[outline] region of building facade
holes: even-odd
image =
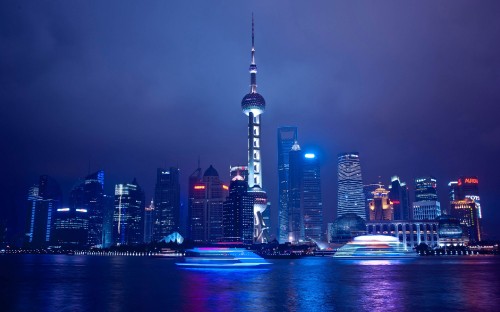
[[[145,198],[144,193],[134,178],[133,183],[121,184],[117,184],[115,187],[115,206],[113,228],[114,243],[118,245],[131,245],[142,244],[144,240],[144,214]]]
[[[42,175],[39,179],[39,183],[29,189],[27,200],[27,215],[25,223],[25,232],[24,241],[29,248],[42,248],[46,247],[50,244],[52,231],[54,213],[60,207],[61,197],[60,187],[56,181],[47,175]]]
[[[393,206],[394,210],[394,220],[408,220],[412,219],[409,199],[408,192],[408,188],[405,182],[401,182],[398,176],[393,176],[391,179],[391,185],[389,185],[389,191],[390,191],[388,196]]]
[[[360,161],[359,154],[354,152],[352,153],[344,153],[338,155],[338,194],[337,217],[339,217],[347,213],[354,213],[366,220],[365,199],[364,195]]]
[[[381,187],[372,192],[373,198],[369,204],[369,221],[390,221],[394,220],[394,211],[392,203],[388,196],[389,191]]]
[[[67,207],[57,209],[54,216],[53,235],[52,240],[53,244],[66,248],[84,248],[88,245],[89,223],[89,218],[87,209],[83,208]]]
[[[223,226],[223,222],[224,202],[227,196],[229,187],[220,180],[219,175],[214,167],[210,166],[204,173],[202,178],[197,181],[199,169],[194,174],[189,177],[189,209],[188,213],[189,217],[189,238],[195,242],[202,243],[214,243],[219,241],[224,237]]]
[[[439,222],[436,220],[428,220],[416,221],[401,220],[397,221],[372,221],[366,222],[366,230],[367,234],[373,234],[390,235],[396,237],[404,244],[411,248],[418,246],[420,243],[424,243],[431,247],[437,247],[439,240],[439,232],[438,234]]]
[[[451,216],[456,217],[466,230],[470,242],[479,242],[481,239],[481,233],[480,229],[478,209],[477,205],[475,201],[469,198],[466,198],[462,200],[451,201]]]
[[[237,242],[245,244],[252,244],[253,242],[254,221],[253,210],[253,198],[248,195],[248,184],[242,176],[237,175],[232,178],[229,187],[229,194],[223,205],[223,242]]]
[[[422,201],[418,201],[413,203],[413,220],[433,220],[440,216],[441,216],[441,209],[439,201],[429,200]]]
[[[154,204],[155,202],[153,233],[153,240],[158,241],[174,232],[178,232],[180,227],[180,194],[179,169],[174,167],[167,168],[158,168],[155,189]]]
[[[150,205],[145,207],[144,216],[144,242],[147,243],[151,243],[153,240],[153,227],[154,221],[153,223],[154,217],[154,213],[155,209],[153,200],[151,200]]]
[[[278,157],[278,199],[279,219],[278,234],[279,242],[283,243],[288,241],[289,226],[289,222],[288,218],[289,214],[288,209],[288,190],[289,168],[289,154],[293,145],[297,140],[297,127],[280,127],[277,131]]]

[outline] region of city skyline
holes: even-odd
[[[277,152],[274,137],[278,126],[293,125],[300,129],[301,139],[321,157],[323,189],[336,187],[336,154],[355,150],[362,156],[363,184],[381,182],[387,186],[392,175],[399,175],[404,182],[428,175],[436,176],[440,202],[448,197],[446,184],[460,176],[477,176],[480,181],[481,204],[486,232],[499,236],[492,224],[500,217],[495,204],[499,193],[494,182],[500,171],[494,156],[500,154],[500,129],[492,117],[499,108],[498,73],[500,68],[498,36],[500,32],[497,21],[482,7],[478,16],[464,15],[469,6],[461,2],[450,8],[437,4],[428,8],[419,5],[414,12],[405,7],[396,17],[386,4],[361,8],[351,4],[325,4],[324,12],[295,3],[285,10],[258,2],[253,5],[231,6],[207,12],[207,5],[189,9],[181,3],[171,13],[163,4],[157,4],[157,11],[141,8],[140,13],[149,17],[145,27],[139,25],[145,20],[128,18],[134,14],[132,7],[124,5],[122,14],[108,20],[111,7],[101,3],[103,14],[85,7],[75,11],[64,5],[37,11],[37,5],[6,6],[0,23],[15,36],[0,36],[2,89],[0,100],[8,108],[0,130],[8,151],[3,165],[6,175],[1,187],[6,203],[1,208],[0,217],[21,226],[25,220],[19,214],[29,189],[43,173],[53,177],[61,184],[65,202],[74,183],[88,172],[103,169],[106,173],[105,194],[111,194],[115,185],[137,178],[148,199],[153,196],[156,168],[175,166],[180,168],[181,201],[186,209],[188,175],[200,156],[203,168],[212,163],[220,170],[222,180],[229,181],[229,165],[246,164],[245,123],[241,120],[239,102],[247,84],[248,20],[253,10],[259,23],[259,62],[262,66],[259,82],[269,104],[264,120],[262,150],[264,154],[265,186],[271,206],[273,229],[277,227],[278,199]],[[336,192],[325,192],[324,205],[325,219],[330,221],[335,214]],[[427,26],[413,27],[422,16],[429,22]],[[166,26],[182,25],[182,34]],[[273,22],[280,14],[284,15],[279,26]],[[368,17],[354,23],[355,16]],[[465,149],[472,142],[475,149]]]

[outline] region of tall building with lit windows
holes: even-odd
[[[244,176],[246,171],[246,167],[231,167],[231,181],[229,187],[229,194],[223,206],[223,231],[224,233],[222,241],[227,242],[238,242],[246,244],[253,244],[253,234],[254,226],[253,222],[254,218],[253,213],[253,198],[248,193],[248,184]]]
[[[201,178],[201,169],[199,168],[191,175],[189,179],[188,228],[189,233],[188,237],[195,242],[202,243],[214,243],[219,241],[224,237],[223,225],[224,202],[227,196],[229,187],[222,182],[216,169],[211,164]]]
[[[391,185],[389,185],[389,192],[388,196],[393,206],[394,210],[394,220],[410,220],[411,217],[410,212],[411,211],[410,206],[408,192],[408,188],[405,182],[401,182],[399,176],[393,176],[391,179]]]
[[[360,161],[359,154],[355,152],[350,153],[343,153],[338,155],[338,195],[337,218],[348,213],[355,213],[366,221],[365,199],[364,195]]]
[[[168,168],[158,168],[155,189],[154,203],[155,203],[153,230],[153,240],[158,241],[174,232],[178,232],[180,225],[180,192],[179,169],[174,167]]]
[[[457,183],[458,191],[458,199],[465,199],[467,198],[472,200],[476,203],[477,209],[478,218],[482,219],[482,214],[480,201],[479,190],[479,181],[478,177],[474,176],[463,176],[458,179]]]
[[[150,205],[146,207],[145,206],[144,219],[144,243],[148,243],[152,242],[153,238],[153,227],[154,211],[155,209],[153,200],[151,200]]]
[[[279,207],[278,205],[279,213],[279,231],[278,235],[280,243],[288,242],[289,223],[288,216],[289,215],[288,208],[288,191],[289,169],[289,154],[293,145],[297,140],[297,127],[280,127],[277,131],[278,155],[278,189]]]
[[[297,142],[295,142],[290,152],[289,189],[289,230],[288,241],[292,242],[309,241],[323,241],[323,215],[321,185],[320,166],[318,158],[314,153],[304,153],[300,148]]]
[[[132,183],[122,184],[115,185],[115,208],[113,220],[113,233],[115,245],[132,245],[144,243],[144,221],[145,195],[135,178]]]
[[[248,182],[249,188],[248,192],[254,199],[254,242],[259,243],[265,242],[268,236],[267,227],[264,220],[263,214],[267,207],[267,193],[263,190],[262,177],[261,148],[261,116],[264,112],[266,104],[264,98],[257,91],[257,85],[256,81],[257,67],[255,60],[254,29],[254,21],[252,16],[252,37],[251,62],[249,70],[250,74],[250,92],[244,96],[241,102],[241,107],[243,112],[248,118]]]
[[[422,177],[415,178],[415,200],[412,206],[412,214],[413,220],[434,220],[442,214],[442,211],[440,203],[438,200],[437,191],[437,181],[434,177],[430,176]]]
[[[61,192],[58,183],[53,179],[45,174],[39,177],[39,183],[29,189],[27,201],[27,216],[25,224],[25,233],[24,242],[31,248],[40,248],[47,247],[51,241],[53,222],[53,218],[56,211],[59,208],[61,200]]]
[[[467,231],[468,236],[470,242],[479,242],[481,239],[481,234],[479,220],[478,207],[475,201],[469,198],[464,198],[466,199],[451,201],[451,215],[459,220],[460,222]]]

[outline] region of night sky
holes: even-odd
[[[255,13],[258,92],[266,99],[267,106],[263,119],[263,183],[272,203],[273,222],[277,220],[277,159],[276,130],[280,125],[298,126],[300,146],[320,156],[325,220],[331,223],[336,207],[336,155],[341,152],[360,152],[364,183],[382,182],[388,184],[395,173],[412,188],[415,176],[432,175],[438,179],[438,192],[443,206],[447,206],[447,183],[463,175],[478,175],[485,233],[491,238],[500,238],[500,206],[500,121],[500,1],[339,2],[326,1],[259,1],[149,1],[145,3],[128,1],[3,1],[0,5],[0,142],[1,146],[0,217],[14,234],[22,231],[27,190],[43,173],[52,176],[60,183],[66,200],[73,185],[90,171],[105,169],[105,193],[113,193],[115,183],[131,182],[135,176],[149,199],[153,196],[156,168],[162,166],[178,166],[181,170],[182,201],[186,202],[187,177],[196,169],[199,156],[203,170],[212,163],[223,179],[228,181],[229,165],[245,165],[247,160],[246,120],[239,103],[248,90],[251,37],[251,12]]]

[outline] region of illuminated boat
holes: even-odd
[[[261,257],[251,251],[241,248],[222,248],[206,247],[204,248],[195,248],[187,250],[183,262],[176,263],[177,265],[182,267],[205,268],[244,268],[265,267],[271,264]]]
[[[404,258],[413,258],[417,256],[415,252],[407,249],[406,245],[400,242],[398,238],[392,236],[378,235],[364,235],[353,238],[353,241],[349,242],[345,245],[339,248],[333,257],[336,258],[361,259],[381,259]]]

